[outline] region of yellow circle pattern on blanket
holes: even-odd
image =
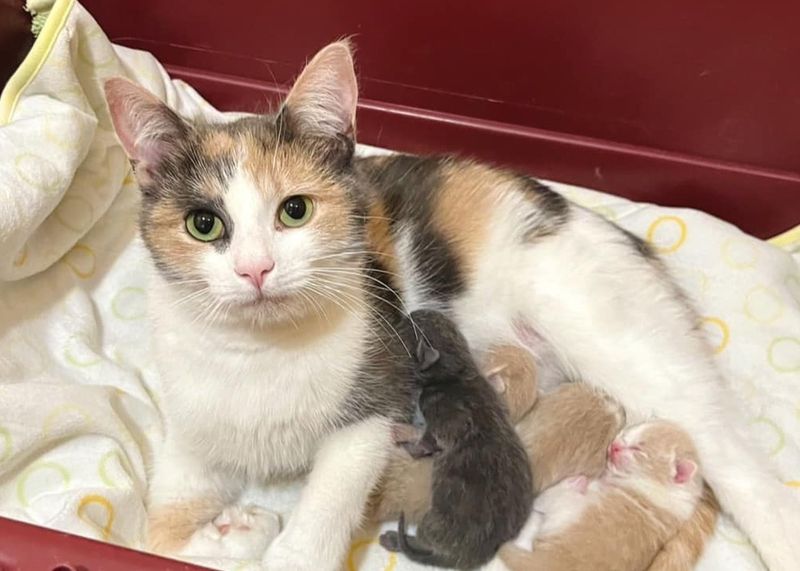
[[[775,370],[781,373],[793,373],[800,372],[800,338],[794,337],[778,337],[771,342],[768,348],[768,361]]]
[[[746,295],[744,307],[745,314],[752,320],[762,324],[767,324],[777,320],[782,316],[785,310],[784,302],[774,290],[763,285],[758,285],[751,289]]]
[[[23,153],[16,157],[14,162],[17,176],[24,182],[30,186],[46,194],[54,194],[60,190],[62,183],[62,178],[54,164],[43,157],[29,153]]]
[[[726,322],[717,317],[707,316],[701,319],[700,324],[706,332],[707,337],[711,339],[714,354],[718,354],[725,350],[730,341],[730,329]]]
[[[54,213],[55,219],[66,228],[74,232],[82,234],[88,229],[94,218],[94,210],[92,204],[84,198],[79,196],[65,196]]]
[[[669,215],[659,217],[651,223],[646,233],[646,240],[653,248],[657,252],[661,254],[670,254],[679,250],[686,240],[688,232],[686,223],[681,217]]]
[[[347,557],[347,571],[359,571],[359,567],[356,562],[358,554],[363,550],[367,549],[371,545],[379,545],[377,538],[356,540],[351,546],[350,550]],[[388,559],[383,571],[394,571],[397,566],[397,553],[389,553]]]
[[[119,319],[126,321],[130,321],[142,319],[146,316],[146,310],[145,306],[146,300],[146,295],[144,289],[137,287],[125,287],[118,292],[113,298],[111,303],[112,313]]]
[[[115,517],[115,510],[113,505],[110,500],[101,495],[94,494],[85,496],[80,500],[77,510],[77,514],[79,518],[99,531],[103,540],[106,541],[110,540]],[[105,513],[105,522],[100,524],[92,517],[89,508],[93,505],[100,506]]]
[[[763,426],[768,428],[774,434],[775,442],[772,447],[768,452],[769,456],[773,457],[780,453],[784,449],[786,442],[786,437],[784,432],[780,426],[775,422],[761,415],[750,422],[750,426]]]
[[[17,497],[21,505],[25,507],[29,506],[29,500],[27,490],[28,482],[31,476],[35,473],[45,471],[49,471],[55,473],[60,477],[62,484],[62,489],[66,489],[70,481],[71,476],[68,470],[63,466],[54,462],[39,462],[31,465],[20,474],[16,487]],[[52,486],[43,486],[48,492],[52,491]]]
[[[13,267],[19,268],[23,266],[27,262],[28,256],[28,248],[26,244],[20,251],[16,257],[13,261]]]
[[[63,258],[64,263],[81,279],[88,279],[94,275],[96,268],[96,257],[94,252],[88,245],[78,243]]]
[[[83,368],[93,366],[101,363],[103,359],[91,348],[90,337],[85,331],[71,335],[64,350],[64,356],[67,361],[74,366]]]
[[[748,269],[754,267],[758,261],[759,253],[755,245],[749,241],[739,238],[729,238],[723,242],[721,250],[723,261],[730,267],[734,269]]]
[[[78,423],[82,429],[89,428],[92,424],[92,420],[90,414],[76,404],[67,403],[56,407],[46,416],[43,425],[43,438],[47,439],[51,436],[58,421],[62,420],[66,416],[71,416],[78,419]],[[62,423],[68,425],[68,420]]]

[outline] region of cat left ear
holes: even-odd
[[[697,471],[697,464],[691,460],[683,459],[677,459],[675,466],[674,482],[678,484],[683,484],[691,480]]]
[[[153,170],[158,168],[162,161],[176,150],[180,141],[185,137],[189,130],[188,124],[154,95],[142,87],[124,78],[116,77],[106,81],[104,85],[105,94],[112,122],[118,138],[129,158],[135,162],[137,177],[148,177],[152,175]]]
[[[417,359],[419,363],[421,371],[425,371],[434,365],[440,359],[440,353],[421,339],[420,339],[417,346]]]
[[[303,70],[286,99],[283,112],[292,133],[301,136],[329,138],[345,137],[349,139],[354,139],[356,110],[358,91],[351,48],[349,41],[340,41],[331,44],[322,49]]]

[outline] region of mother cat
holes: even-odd
[[[134,164],[142,193],[141,231],[156,268],[150,291],[156,353],[163,379],[167,438],[156,460],[150,495],[150,542],[155,549],[173,553],[185,548],[219,553],[259,548],[259,512],[228,508],[215,533],[197,536],[236,497],[247,480],[285,477],[311,470],[298,507],[263,559],[269,571],[337,570],[392,445],[391,420],[407,417],[409,397],[402,347],[390,332],[402,297],[403,309],[438,308],[449,312],[478,352],[495,343],[526,343],[550,367],[596,383],[619,400],[631,414],[655,415],[676,421],[694,435],[707,477],[721,503],[751,537],[772,571],[800,570],[800,506],[748,440],[683,295],[643,243],[529,178],[471,162],[403,156],[365,159],[353,158],[357,88],[349,45],[339,42],[324,48],[304,70],[277,115],[246,118],[223,126],[186,122],[146,91],[120,78],[105,84],[109,108],[119,138]],[[519,330],[536,332],[520,339]]]

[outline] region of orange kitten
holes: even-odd
[[[623,431],[608,448],[607,467],[599,478],[571,477],[548,489],[537,498],[531,518],[515,544],[507,544],[499,551],[502,562],[513,571],[635,571],[647,568],[662,548],[693,515],[703,493],[704,486],[700,475],[697,452],[689,435],[674,424],[664,421],[655,421],[637,425]]]

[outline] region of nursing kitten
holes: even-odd
[[[418,440],[405,444],[413,456],[433,455],[431,508],[421,519],[416,536],[406,536],[403,515],[398,532],[386,532],[381,537],[381,545],[393,551],[401,551],[412,560],[425,564],[471,570],[491,560],[501,545],[517,535],[528,517],[533,500],[529,462],[496,391],[481,374],[472,357],[466,341],[451,321],[436,311],[422,310],[410,314],[421,333],[418,343],[419,355],[416,379],[420,386],[419,405],[426,424],[424,431]]]
[[[625,424],[625,414],[621,407],[602,393],[582,383],[565,383],[552,392],[539,396],[532,410],[530,392],[536,388],[535,369],[528,351],[511,345],[492,350],[484,363],[484,371],[500,370],[505,373],[495,386],[503,388],[502,393],[512,413],[511,417],[533,467],[533,487],[536,494],[569,477],[581,474],[597,478],[605,470],[607,448]],[[374,507],[370,518],[379,522],[397,518],[404,512],[407,521],[416,522],[430,507],[431,463],[429,459],[414,460],[406,452],[398,451],[392,458],[380,486],[372,499]],[[652,571],[692,571],[714,531],[720,509],[712,492],[706,487],[693,515],[665,545],[648,569]]]
[[[800,569],[800,544],[792,540],[800,524],[800,506],[750,440],[684,296],[646,244],[528,177],[454,158],[399,156],[359,159],[353,155],[357,87],[349,45],[339,42],[326,47],[306,66],[277,115],[250,117],[219,125],[183,120],[146,90],[118,78],[105,84],[109,109],[118,137],[133,162],[142,193],[141,230],[155,269],[148,296],[155,353],[163,390],[160,403],[166,422],[166,440],[156,456],[149,497],[151,545],[170,553],[184,549],[189,538],[235,501],[247,480],[267,480],[308,472],[308,484],[288,523],[263,559],[268,571],[335,571],[343,561],[370,494],[390,458],[393,422],[410,420],[410,390],[401,370],[405,352],[391,331],[399,310],[442,309],[455,321],[477,355],[494,346],[514,344],[517,323],[534,332],[527,347],[536,355],[552,355],[540,367],[593,383],[618,400],[630,414],[672,419],[694,435],[708,480],[723,505],[749,535],[773,571]]]
[[[389,463],[379,485],[371,496],[367,514],[370,521],[381,522],[399,518],[402,513],[407,521],[417,523],[430,508],[433,462],[431,458],[412,458],[403,447],[397,447],[393,452]],[[509,345],[491,348],[481,360],[481,370],[500,396],[507,408],[511,422],[515,423],[528,413],[536,401],[537,393],[536,368],[530,352],[517,346]]]
[[[647,568],[662,548],[692,516],[703,492],[697,453],[689,435],[672,423],[657,421],[635,426],[623,431],[609,448],[607,468],[599,478],[572,477],[550,488],[537,497],[530,520],[515,544],[508,544],[500,550],[500,559],[512,571],[636,571]]]

